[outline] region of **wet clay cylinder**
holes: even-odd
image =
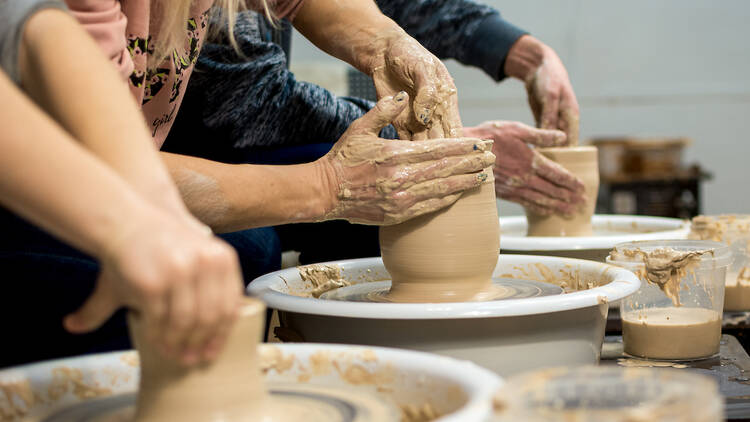
[[[479,187],[466,191],[458,201],[445,209],[409,220],[402,224],[380,227],[380,243],[383,262],[392,279],[392,286],[385,298],[395,302],[456,302],[480,300],[491,291],[491,275],[498,261],[500,234],[493,180],[489,179]]]
[[[149,342],[145,342],[142,324],[136,316],[129,315],[130,332],[140,356],[141,376],[136,405],[135,422],[168,421],[195,422],[216,422],[261,421],[268,420],[270,409],[270,397],[263,383],[258,359],[257,348],[261,333],[265,307],[258,299],[247,299],[221,353],[213,362],[189,368],[163,357]],[[286,419],[273,418],[274,421]]]
[[[588,146],[577,146],[575,147],[541,148],[539,152],[551,160],[559,164],[583,181],[587,198],[587,202],[572,216],[551,215],[547,216],[536,214],[527,209],[525,210],[528,222],[528,229],[527,236],[593,236],[591,218],[594,213],[599,185],[599,177],[597,151],[596,147]]]

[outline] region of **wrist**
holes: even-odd
[[[310,187],[310,198],[307,208],[308,212],[303,221],[322,221],[328,219],[335,210],[338,199],[339,185],[335,170],[331,162],[326,155],[316,161],[308,164],[311,177],[309,180],[315,181]]]
[[[516,78],[525,82],[531,78],[544,61],[548,47],[540,41],[529,35],[524,35],[515,42],[509,51],[505,64],[504,70],[506,75]]]

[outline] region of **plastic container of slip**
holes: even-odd
[[[624,299],[620,309],[622,323],[624,350],[628,355],[649,359],[676,360],[692,360],[710,357],[718,353],[721,333],[725,275],[732,258],[731,250],[723,243],[701,240],[659,240],[626,243],[615,246],[607,258],[607,262],[633,271],[641,280],[641,287],[636,293]]]
[[[702,215],[692,218],[689,239],[711,240],[724,243],[729,246],[733,256],[733,261],[726,272],[725,288],[724,311],[734,311],[745,312],[750,311],[750,215],[722,215],[706,216]]]
[[[723,402],[715,381],[707,376],[675,370],[650,368],[590,367],[555,368],[529,373],[512,378],[495,395],[495,422],[523,421],[528,422],[598,422],[602,421],[615,422],[647,421],[652,422],[718,422],[723,420]]]

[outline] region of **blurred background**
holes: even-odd
[[[608,137],[635,137],[652,139],[634,151],[628,146],[610,147],[600,161],[603,173],[599,204],[599,212],[644,214],[688,217],[697,212],[708,213],[750,212],[750,75],[750,0],[664,0],[606,1],[596,0],[485,0],[486,4],[496,7],[507,20],[524,29],[555,49],[568,70],[581,107],[581,140]],[[533,124],[523,85],[518,81],[509,79],[497,85],[482,72],[453,62],[446,63],[458,86],[460,111],[465,125],[474,125],[490,119],[515,120]],[[291,66],[298,78],[320,84],[341,95],[359,92],[349,67],[321,52],[296,32],[292,45]],[[500,215],[523,215],[521,206],[500,200]]]

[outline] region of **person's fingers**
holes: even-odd
[[[197,281],[193,272],[186,270],[180,270],[172,275],[174,284],[169,293],[169,308],[168,315],[163,332],[164,337],[163,341],[167,349],[167,353],[174,356],[179,356],[183,364],[190,365],[196,362],[199,357],[197,352],[187,347],[187,340],[192,330],[195,326],[196,312],[196,303],[195,290]]]
[[[537,175],[532,175],[528,180],[526,186],[550,198],[561,201],[573,204],[579,202],[581,198],[575,192],[559,187]]]
[[[474,154],[470,155],[445,157],[443,159],[412,164],[398,168],[392,177],[379,181],[377,185],[379,191],[384,192],[389,192],[400,189],[405,189],[422,182],[432,179],[449,177],[450,176],[471,173],[475,173],[493,165],[496,157],[490,152],[485,152],[482,154]]]
[[[386,206],[386,216],[395,217],[411,208],[416,204],[434,198],[440,198],[465,191],[465,190],[479,186],[491,177],[489,171],[483,171],[477,173],[452,176],[436,179],[432,179],[412,186],[402,191],[397,192],[393,194],[391,200]],[[434,211],[435,209],[423,211],[426,212]]]
[[[516,188],[510,196],[517,198],[517,202],[518,202],[525,206],[529,205],[534,209],[546,209],[542,215],[546,215],[553,213],[564,215],[572,215],[576,211],[576,207],[570,203],[551,198],[528,187],[523,186]]]
[[[439,159],[449,156],[472,154],[482,154],[487,151],[491,151],[493,141],[474,138],[464,138],[452,139],[446,139],[428,140],[419,142],[401,141],[394,141],[386,143],[384,150],[384,157],[381,162],[382,164],[391,165],[414,163]]]
[[[84,333],[92,331],[99,327],[110,318],[113,313],[118,309],[119,302],[112,288],[112,284],[111,280],[106,280],[107,274],[103,272],[98,279],[94,291],[87,299],[83,305],[73,313],[66,316],[63,322],[65,328],[72,333]]]
[[[387,214],[383,223],[383,225],[393,225],[398,224],[415,217],[431,212],[436,211],[451,205],[461,197],[461,193],[455,193],[457,194],[448,195],[441,198],[431,198],[413,205],[406,210],[398,214],[391,215]]]
[[[392,97],[385,97],[379,100],[373,109],[369,111],[363,116],[352,123],[348,131],[351,133],[363,133],[377,136],[381,130],[392,122],[408,105],[408,94],[402,91]]]
[[[559,164],[545,157],[536,151],[534,151],[534,156],[532,166],[537,175],[557,185],[573,192],[578,198],[583,198],[585,194],[585,187],[582,181]]]
[[[222,281],[224,270],[221,266],[220,252],[208,251],[199,260],[198,266],[201,270],[197,277],[195,287],[195,323],[186,340],[186,349],[200,352],[199,358],[203,358],[205,348],[208,342],[215,334],[222,317],[222,291],[225,286]]]
[[[433,68],[422,65],[419,65],[412,76],[416,90],[416,94],[412,106],[415,117],[418,123],[422,125],[426,128],[430,128],[432,123],[433,114],[441,100],[439,89],[436,85],[437,78]]]
[[[541,117],[540,128],[545,129],[554,129],[558,128],[559,106],[559,97],[557,92],[550,91],[540,94],[545,96],[541,101]]]
[[[562,105],[560,112],[560,118],[559,127],[567,134],[567,145],[577,145],[579,142],[579,113],[577,104],[573,105]]]
[[[566,143],[566,135],[564,131],[553,129],[540,129],[529,126],[519,122],[518,127],[518,133],[521,140],[528,144],[531,144],[540,147],[549,147],[565,145]]]

